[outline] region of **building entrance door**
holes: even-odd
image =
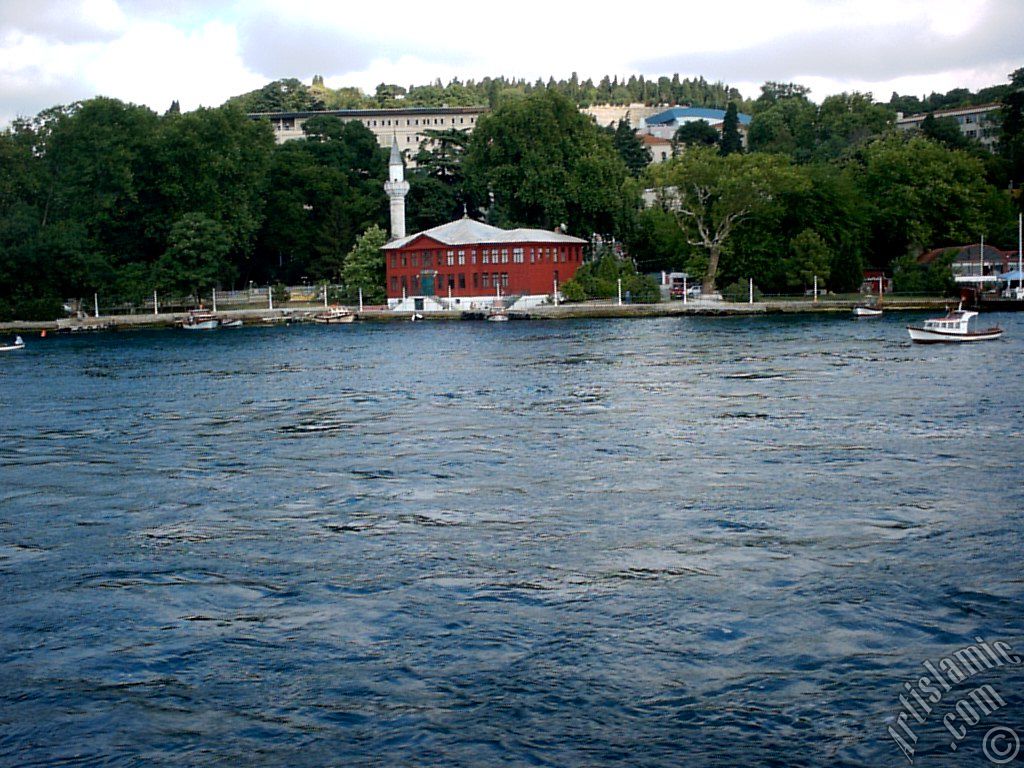
[[[425,270],[421,272],[421,291],[424,296],[435,296],[435,285],[436,271]]]

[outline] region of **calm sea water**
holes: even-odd
[[[1000,316],[1008,338],[977,346],[912,347],[903,326],[913,315],[866,321],[838,318],[674,319],[545,323],[439,323],[124,333],[30,341],[30,348],[0,361],[0,765],[540,765],[907,765],[907,757],[886,731],[921,668],[980,638],[1024,652],[1022,549],[1024,514],[1024,317]],[[982,737],[996,723],[1024,732],[1024,673],[1007,664],[946,695],[917,733],[915,765],[985,765]],[[983,681],[1007,701],[955,745],[940,716]]]

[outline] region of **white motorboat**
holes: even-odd
[[[507,311],[500,309],[496,309],[486,316],[486,320],[492,322],[505,322],[510,320]]]
[[[238,318],[233,318],[231,319],[221,320],[219,327],[224,328],[235,328],[242,327],[244,323],[242,319]]]
[[[220,321],[214,313],[208,310],[203,309],[191,310],[182,322],[182,328],[189,330],[212,330],[219,327]]]
[[[25,348],[25,342],[19,334],[15,339],[13,343],[0,346],[0,352],[13,351],[21,350]]]
[[[335,305],[318,314],[313,317],[314,322],[324,324],[337,324],[354,322],[356,318],[355,314],[345,307]]]
[[[856,305],[852,311],[854,316],[860,318],[878,317],[883,314],[882,308],[876,306],[864,305]]]
[[[996,326],[981,330],[970,330],[970,321],[977,316],[977,312],[963,310],[961,305],[957,310],[950,312],[944,317],[925,320],[922,326],[907,326],[908,332],[913,342],[918,343],[957,343],[981,341],[999,339],[1002,335],[1004,330]]]

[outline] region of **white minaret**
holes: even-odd
[[[409,191],[409,184],[404,179],[404,170],[402,158],[398,146],[397,137],[393,135],[393,140],[389,162],[389,180],[383,185],[390,199],[391,241],[406,237],[405,206],[405,197]]]

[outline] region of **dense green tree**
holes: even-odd
[[[1008,162],[1008,172],[1015,191],[1015,197],[1021,210],[1024,210],[1024,195],[1021,190],[1024,189],[1024,67],[1012,73],[1010,85],[1002,100],[1001,115],[1000,153]]]
[[[234,275],[234,269],[228,258],[232,245],[232,237],[225,225],[206,214],[197,212],[184,214],[171,227],[167,250],[158,261],[156,268],[156,282],[160,288],[179,295],[187,295],[199,298],[203,296],[211,289],[230,282]]]
[[[707,257],[707,266],[704,274],[703,289],[706,294],[714,293],[722,256],[737,225],[755,214],[765,213],[779,204],[778,191],[801,181],[799,174],[784,158],[775,155],[733,154],[723,157],[710,149],[694,148],[652,170],[652,175],[661,192],[663,208],[675,213],[689,244],[703,250]]]
[[[858,146],[888,131],[895,117],[890,110],[873,102],[871,95],[853,92],[826,97],[816,112],[814,158],[821,160],[830,160],[840,157],[850,148]]]
[[[791,287],[807,288],[813,285],[815,278],[819,280],[822,288],[829,279],[832,259],[828,246],[818,234],[810,229],[805,229],[792,239],[790,246],[790,253],[786,263],[787,281]]]
[[[360,235],[352,249],[346,256],[342,277],[342,281],[349,301],[356,301],[361,289],[364,302],[370,304],[382,304],[386,301],[385,278],[385,258],[381,249],[387,241],[387,235],[384,229],[375,225]]]
[[[742,138],[739,131],[739,124],[737,108],[735,102],[729,102],[723,121],[723,129],[719,149],[720,154],[724,156],[743,151],[743,145]]]
[[[629,171],[634,177],[638,177],[645,172],[652,159],[651,153],[636,132],[625,119],[619,121],[613,135],[613,144]]]
[[[801,163],[812,159],[816,145],[815,124],[817,112],[816,106],[801,95],[788,98],[778,99],[765,106],[753,116],[748,132],[748,147],[753,152],[760,152],[785,154]]]
[[[679,126],[673,138],[676,143],[681,146],[716,146],[719,142],[720,137],[717,130],[705,120],[690,120]]]
[[[944,117],[936,118],[933,113],[929,113],[922,122],[920,129],[922,136],[944,145],[950,149],[970,149],[972,144],[978,144],[973,142],[962,133],[955,117]]]
[[[858,173],[861,190],[871,204],[871,240],[872,262],[880,267],[907,253],[916,254],[928,247],[974,241],[988,219],[987,208],[988,192],[982,162],[962,151],[950,151],[936,143],[920,137],[891,136],[866,146],[861,152]]]
[[[565,224],[569,231],[587,234],[594,231],[613,233],[623,209],[622,190],[628,172],[607,134],[579,111],[567,98],[553,91],[542,91],[515,101],[501,103],[494,112],[481,118],[473,134],[464,164],[468,191],[477,205],[487,205],[491,196],[506,212],[510,223],[552,228]]]

